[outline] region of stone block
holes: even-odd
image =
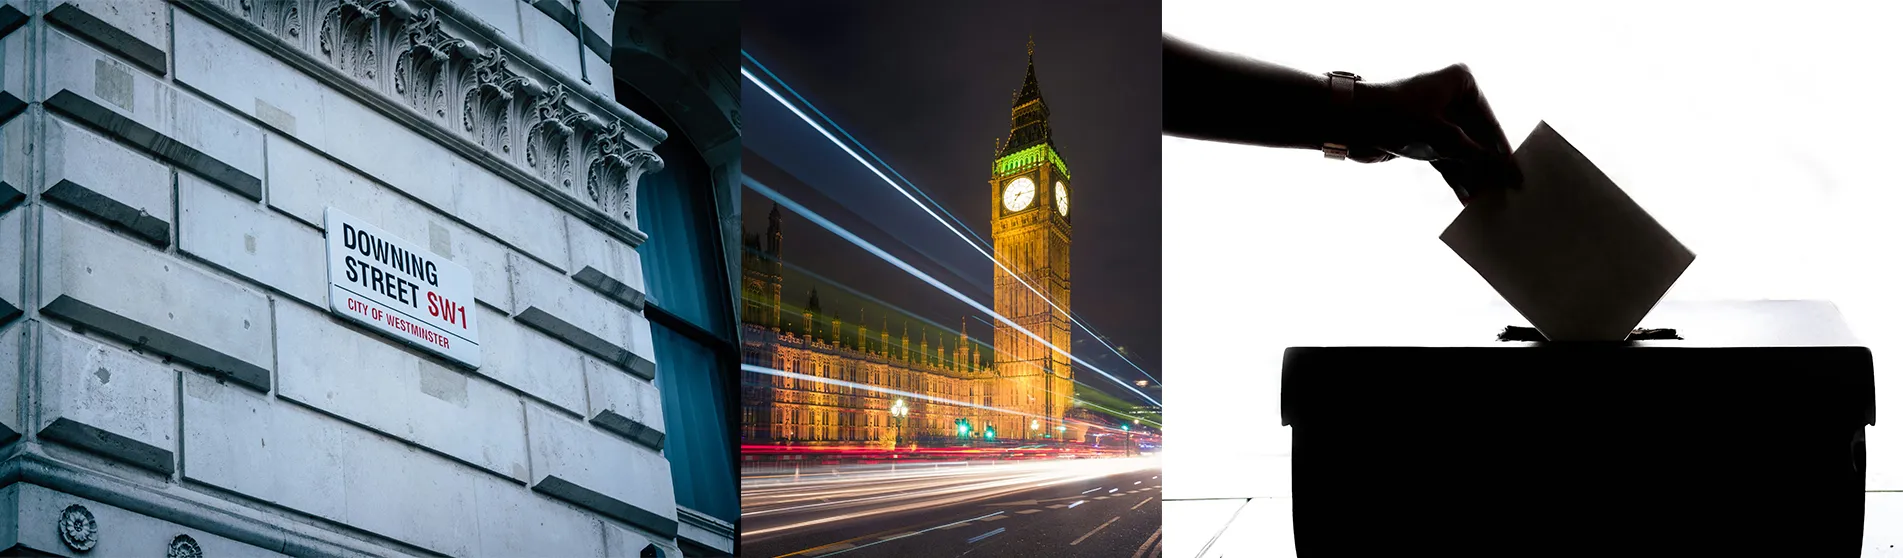
[[[645,300],[645,285],[641,268],[640,256],[633,247],[602,232],[578,218],[568,215],[565,219],[569,246],[569,269],[574,279],[609,298],[623,303],[638,311],[643,307]]]
[[[175,14],[177,79],[239,112],[251,114],[272,124],[275,128],[372,179],[416,199],[428,207],[449,214],[514,248],[559,268],[566,264],[566,243],[559,230],[563,213],[550,203],[427,137],[234,37],[180,10]],[[274,80],[232,80],[231,75],[273,75]]]
[[[533,488],[537,491],[613,517],[671,538],[676,532],[676,509],[670,465],[658,452],[633,445],[531,404],[527,412]]]
[[[45,123],[43,196],[80,212],[111,224],[161,247],[170,244],[173,210],[172,171],[162,164],[58,116],[48,115],[43,119]]]
[[[645,334],[646,319],[547,268],[516,254],[510,254],[510,273],[512,281],[513,318],[619,367],[652,376],[653,357],[651,338],[641,345],[636,338],[638,333]]]
[[[555,68],[576,78],[581,76],[580,45],[571,25],[550,15],[537,5],[524,3],[518,4],[522,31],[521,43],[531,54],[540,58]],[[565,17],[572,17],[568,2],[559,2],[555,11]]]
[[[460,5],[484,23],[494,27],[504,35],[519,43],[521,39],[521,33],[517,6],[523,2],[520,0],[464,0]]]
[[[498,242],[399,192],[321,156],[298,144],[271,133],[267,138],[269,158],[270,205],[298,220],[322,229],[325,207],[336,207],[417,245],[457,262],[470,270],[477,301],[499,308],[510,308],[506,249]]]
[[[49,327],[40,327],[39,376],[39,437],[170,475],[175,469],[177,414],[176,372],[172,368],[145,356],[136,355]]]
[[[8,209],[23,201],[31,187],[29,175],[34,161],[32,157],[35,146],[31,136],[29,118],[18,118],[0,125],[0,212]]]
[[[658,547],[656,556],[676,557],[683,556],[679,551],[661,542],[656,541],[635,531],[611,523],[605,524],[606,532],[607,556],[632,558],[648,556],[641,553],[652,545]]]
[[[0,3],[0,36],[8,35],[22,26],[29,20],[27,0],[6,0]]]
[[[603,556],[603,522],[594,515],[571,505],[535,493],[521,486],[507,484],[499,480],[479,479],[475,490],[477,506],[470,512],[475,515],[480,536],[478,542],[481,557],[569,556],[580,557]]]
[[[20,389],[20,373],[24,365],[23,358],[27,332],[26,322],[20,322],[0,329],[0,387],[6,388],[0,391],[0,444],[8,443],[22,435],[24,431],[19,424],[21,399],[24,393]]]
[[[9,33],[0,38],[0,122],[5,122],[19,115],[26,109],[29,97],[29,68],[27,63],[29,56],[27,33]],[[0,21],[11,22],[9,10],[16,11],[25,4],[10,0],[0,5]],[[11,24],[17,29],[18,23]]]
[[[587,70],[588,82],[591,87],[609,98],[614,98],[614,91],[615,85],[614,70],[608,59],[598,56],[591,52],[584,60]]]
[[[548,336],[513,322],[505,314],[479,306],[472,311],[481,325],[483,337],[483,366],[475,372],[580,416],[587,412],[586,391],[583,375],[582,353]]]
[[[589,406],[587,416],[591,423],[658,451],[662,449],[665,432],[665,422],[659,390],[652,383],[634,377],[625,371],[611,368],[591,357],[586,362]]]
[[[579,0],[581,17],[584,28],[584,41],[589,53],[597,58],[607,58],[612,56],[612,45],[608,43],[607,38],[612,36],[614,16],[613,9],[601,0]],[[593,79],[604,74],[596,74],[591,67],[588,76]]]
[[[475,555],[476,530],[474,485],[486,475],[438,456],[330,418],[303,407],[224,385],[206,376],[184,376],[183,474],[186,479],[225,489],[446,554],[460,556]],[[506,481],[494,479],[493,485],[513,486]]]
[[[316,306],[327,306],[326,249],[322,231],[279,214],[192,175],[181,173],[178,177],[180,217],[179,244],[182,252]]]
[[[263,142],[261,130],[185,91],[176,88],[56,29],[44,34],[45,104],[49,109],[113,135],[164,160],[254,199],[262,198]]]
[[[89,40],[107,51],[133,62],[148,71],[161,75],[167,73],[166,52],[170,37],[169,15],[165,0],[61,0],[45,16],[48,22]]]
[[[26,245],[25,225],[27,214],[32,210],[23,208],[0,213],[0,325],[21,315],[26,307],[22,282],[26,270],[23,261]]]
[[[269,301],[261,294],[189,266],[166,255],[54,211],[45,211],[41,237],[41,310],[85,328],[128,340],[141,348],[169,356],[261,390],[269,390],[273,358]]]
[[[353,329],[319,311],[294,304],[276,304],[279,395],[398,438],[415,443],[500,475],[528,482],[528,470],[521,400],[510,392],[414,354],[370,333]]]
[[[0,522],[29,527],[17,531],[17,539],[0,534],[0,547],[32,549],[21,555],[76,556],[167,556],[167,551],[178,537],[187,537],[201,552],[198,556],[283,557],[283,554],[150,516],[29,483],[18,483],[0,490],[0,499],[10,504],[3,508],[9,515]],[[64,510],[73,505],[82,506],[91,514],[98,528],[96,545],[84,553],[74,555],[61,539],[60,531],[54,528]]]
[[[532,256],[549,266],[562,270],[568,263],[566,238],[562,232],[567,214],[546,200],[482,167],[465,163],[456,168],[456,181],[454,215],[524,253]]]

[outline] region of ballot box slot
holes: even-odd
[[[1497,341],[1508,342],[1545,342],[1549,341],[1536,328],[1508,325],[1496,337]],[[1684,340],[1675,328],[1641,328],[1633,330],[1623,341],[1643,341]]]

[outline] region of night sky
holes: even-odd
[[[990,242],[989,168],[995,143],[1010,132],[1011,93],[1024,81],[1026,37],[1035,37],[1037,77],[1051,116],[1054,142],[1073,173],[1072,311],[1148,372],[1161,379],[1160,310],[1160,9],[1156,1],[1122,2],[817,2],[746,2],[742,32],[744,50],[972,230],[982,242]],[[750,82],[743,81],[745,173],[988,306],[993,292],[990,262],[879,178]],[[961,318],[969,318],[973,337],[990,342],[990,320],[981,313],[784,209],[786,215],[785,260],[956,331]],[[1075,326],[1071,352],[1127,381],[1143,377]],[[823,310],[853,323],[864,306],[875,337],[883,310],[820,284]],[[771,201],[747,189],[742,201],[746,232],[762,233]],[[789,270],[784,299],[803,306],[814,282]],[[1138,398],[1079,365],[1077,379],[1132,402]],[[889,316],[895,343],[904,316]]]

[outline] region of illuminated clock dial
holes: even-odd
[[[1069,202],[1067,189],[1063,182],[1060,181],[1055,183],[1055,201],[1060,215],[1068,217],[1068,212]]]
[[[1035,187],[1032,181],[1027,177],[1019,177],[1008,184],[1002,196],[1002,200],[1006,210],[1015,212],[1024,209],[1035,199]]]

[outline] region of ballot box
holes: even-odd
[[[1823,301],[1757,301],[1753,302],[1662,304],[1641,326],[1673,329],[1681,339],[1592,343],[1499,342],[1495,331],[1473,331],[1474,342],[1460,346],[1344,346],[1288,348],[1283,359],[1282,422],[1291,428],[1293,517],[1297,552],[1302,557],[1385,555],[1651,555],[1856,556],[1863,536],[1864,426],[1876,424],[1871,353],[1853,338],[1835,307]]]

